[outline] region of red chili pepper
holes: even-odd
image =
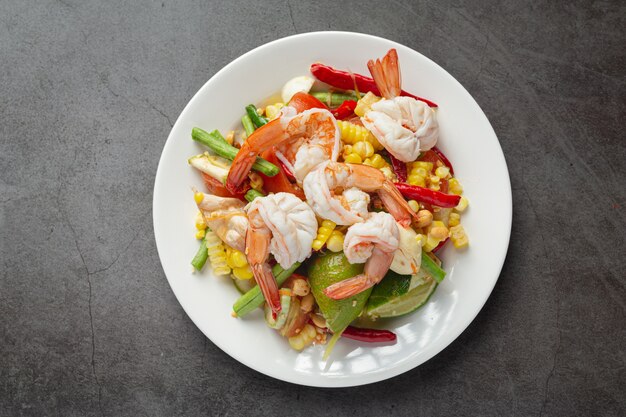
[[[296,182],[296,179],[294,175],[286,164],[285,164],[283,160],[276,158],[278,162],[280,168],[291,182]]]
[[[436,253],[438,251],[448,242],[449,238],[446,238],[446,239],[440,242],[432,251],[434,253]]]
[[[395,185],[400,192],[407,198],[416,200],[444,208],[451,208],[457,206],[461,198],[459,195],[447,194],[422,187],[403,183],[395,183]]]
[[[349,326],[343,331],[342,336],[351,339],[366,342],[395,342],[397,338],[395,334],[388,330],[369,329],[365,328],[360,328]]]
[[[435,146],[431,149],[436,155],[437,155],[444,165],[448,167],[450,169],[450,173],[453,177],[454,175],[454,171],[452,165],[446,156]]]
[[[206,187],[209,193],[221,197],[226,197],[237,198],[246,201],[244,196],[250,187],[247,183],[242,184],[241,190],[243,190],[243,193],[237,193],[233,194],[218,180],[202,172],[202,177]]]
[[[316,63],[311,65],[310,70],[313,75],[319,80],[328,84],[333,87],[344,90],[352,90],[356,87],[362,93],[371,92],[380,96],[381,94],[373,79],[359,74],[354,74],[344,71],[338,70],[326,65]],[[401,93],[402,96],[408,96],[424,102],[431,107],[439,107],[434,102],[414,95],[402,90]]]
[[[399,160],[392,155],[393,154],[388,153],[389,156],[392,164],[393,169],[398,179],[398,181],[403,183],[407,181],[408,174],[407,173],[407,166],[405,162]]]
[[[309,94],[302,92],[298,92],[293,96],[289,102],[289,106],[294,107],[298,113],[314,108],[328,109],[328,107],[323,103],[315,97]]]
[[[345,100],[339,107],[332,111],[332,112],[336,119],[342,120],[354,115],[354,109],[356,108],[357,102],[353,100]]]

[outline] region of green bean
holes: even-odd
[[[309,93],[322,102],[330,107],[337,107],[341,105],[345,100],[359,100],[355,93],[351,92],[338,93],[332,92],[312,92],[314,93]]]
[[[196,127],[192,128],[192,139],[205,145],[215,152],[216,154],[232,161],[236,156],[239,150],[226,142],[222,135],[216,130],[210,133]],[[268,176],[274,176],[279,172],[279,168],[275,165],[257,156],[257,159],[251,168]]]
[[[261,192],[257,190],[253,189],[251,189],[246,192],[245,196],[244,196],[247,201],[252,202],[255,198],[259,197],[263,197],[266,195]]]
[[[241,121],[247,136],[249,136],[254,132],[255,128],[249,115],[247,114],[242,117]]]
[[[201,271],[206,262],[208,257],[208,252],[206,242],[207,241],[203,238],[201,242],[200,246],[196,254],[192,260],[191,264],[197,271]]]
[[[268,120],[264,117],[263,117],[258,114],[256,106],[255,107],[252,103],[245,108],[247,114],[250,118],[252,122],[256,127],[257,128],[259,128],[264,125],[267,124]]]
[[[262,305],[265,299],[258,285],[257,285],[240,297],[233,305],[233,310],[238,317],[242,317],[253,311]],[[301,264],[297,262],[285,270],[278,264],[272,268],[272,273],[276,280],[278,286],[282,285]]]

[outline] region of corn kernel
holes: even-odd
[[[246,257],[243,252],[239,251],[240,250],[233,249],[230,254],[230,261],[229,265],[233,268],[241,268],[247,265],[248,263]]]
[[[451,228],[460,224],[460,215],[457,213],[452,212],[452,213],[449,214],[448,224]]]
[[[358,154],[361,158],[367,158],[371,157],[374,153],[374,149],[372,144],[370,142],[364,141],[359,141],[354,144],[353,148],[354,152]]]
[[[414,185],[424,187],[426,186],[424,177],[420,176],[421,175],[410,174],[407,180],[410,185]]]
[[[244,280],[248,280],[252,278],[253,274],[250,266],[248,265],[241,267],[232,269],[233,274],[237,279]]]
[[[196,216],[195,222],[195,226],[197,230],[205,230],[207,227],[204,217],[201,212],[198,212]]]
[[[463,189],[459,181],[455,178],[451,178],[449,181],[449,191],[451,194],[460,195],[463,193]]]
[[[319,239],[315,239],[312,244],[312,249],[317,251],[321,249],[325,242]]]
[[[393,181],[397,180],[397,177],[389,166],[385,166],[379,169],[381,170],[379,171],[383,172],[383,173],[385,177],[386,178]]]
[[[368,165],[366,166],[374,167],[370,158],[366,158],[363,162],[363,165]]]
[[[415,238],[418,244],[422,247],[425,245],[427,241],[427,237],[425,235],[421,234],[417,234]]]
[[[336,227],[336,223],[330,220],[323,220],[321,224],[322,226],[331,229],[335,230],[333,229]]]
[[[344,158],[353,153],[353,146],[351,145],[345,145],[343,146],[342,157]]]
[[[413,211],[418,212],[420,208],[420,206],[418,202],[414,200],[409,200],[408,203],[409,206]]]
[[[430,184],[428,188],[434,191],[439,191],[440,189],[440,185],[438,184]]]
[[[362,163],[362,159],[360,155],[356,153],[352,153],[344,157],[344,162],[349,163],[359,164]]]
[[[429,177],[429,180],[431,184],[439,184],[440,182],[440,177],[439,177],[435,175]]]
[[[294,349],[300,352],[303,348],[304,350],[305,345],[304,341],[300,334],[295,336],[291,337],[288,338],[288,339],[290,346]]]
[[[430,252],[439,245],[440,241],[440,240],[437,239],[429,235],[428,235],[426,239],[426,243],[424,244],[423,249],[426,252]]]
[[[370,159],[371,161],[372,166],[373,166],[376,168],[380,168],[384,167],[386,163],[382,156],[378,154],[373,154]]]
[[[433,167],[433,163],[429,162],[421,161],[416,161],[412,163],[413,168],[411,169],[422,168],[427,172],[429,173],[432,171]],[[425,175],[422,176],[426,176],[426,173]]]
[[[373,134],[369,133],[366,137],[365,140],[371,143],[375,151],[379,151],[383,149],[384,149],[384,147],[377,139]]]
[[[462,248],[468,246],[469,242],[468,238],[462,225],[458,225],[450,228],[450,238],[456,248]]]
[[[411,175],[417,175],[421,177],[425,178],[429,176],[429,170],[428,172],[425,168],[419,167],[411,170]]]
[[[196,192],[195,194],[194,192],[194,199],[197,204],[199,204],[203,201],[204,197],[204,194],[200,192]]]
[[[339,252],[343,250],[344,236],[342,233],[337,231],[338,234],[333,233],[328,239],[326,243],[327,248],[331,251],[334,252]]]
[[[196,234],[195,235],[196,239],[202,240],[205,236],[205,230],[197,230]]]
[[[363,117],[371,108],[372,104],[382,99],[371,92],[366,93],[359,101],[358,99],[357,105],[354,111],[357,116]]]
[[[455,210],[459,212],[463,212],[468,206],[469,202],[467,198],[463,196],[462,196],[458,204],[455,208]]]
[[[442,166],[440,167],[438,167],[435,171],[435,175],[440,178],[446,178],[450,175],[450,171],[448,167]]]

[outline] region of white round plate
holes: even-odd
[[[153,215],[156,243],[163,268],[174,293],[190,318],[205,335],[225,352],[247,366],[272,377],[302,385],[326,387],[356,386],[384,380],[410,370],[431,358],[455,340],[477,315],[489,296],[501,271],[509,243],[512,214],[511,188],[506,163],[497,138],[485,115],[471,96],[450,74],[426,57],[403,45],[374,36],[343,32],[316,32],[287,37],[256,48],[233,61],[212,77],[194,96],[178,118],[165,145],[158,167],[154,188]],[[239,295],[229,278],[213,276],[207,266],[203,273],[192,273],[190,262],[198,247],[194,234],[195,207],[191,187],[203,188],[200,176],[186,163],[189,157],[205,150],[189,137],[193,126],[226,132],[238,123],[247,104],[259,102],[279,91],[284,82],[295,76],[309,74],[309,66],[315,61],[367,75],[367,59],[381,57],[392,47],[398,51],[404,89],[432,100],[439,105],[438,116],[440,135],[438,146],[449,158],[471,204],[461,219],[470,239],[470,249],[458,251],[448,245],[441,255],[447,275],[426,306],[411,315],[387,321],[383,326],[398,334],[397,344],[381,346],[340,339],[328,362],[322,360],[324,346],[315,346],[299,353],[290,348],[287,341],[265,325],[260,310],[243,319],[231,318],[232,305]]]

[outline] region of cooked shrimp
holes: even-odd
[[[262,152],[276,145],[277,151],[276,155],[291,170],[300,185],[308,172],[320,163],[327,160],[337,161],[341,146],[340,133],[335,119],[330,111],[316,108],[304,111],[298,115],[293,107],[287,106],[281,110],[281,116],[271,121],[257,130],[245,141],[234,160],[228,175],[226,185],[229,190],[236,190],[246,177],[250,170],[257,156]]]
[[[318,224],[314,213],[308,205],[292,194],[286,193],[278,193],[263,197],[256,198],[248,207],[248,216],[250,224],[246,237],[246,246],[245,253],[255,278],[265,298],[273,312],[278,313],[281,309],[277,283],[267,262],[270,252],[283,268],[287,269],[295,263],[304,261],[312,252],[312,242],[316,236]]]
[[[382,60],[368,61],[368,67],[384,99],[373,104],[370,109],[361,119],[363,124],[393,156],[402,161],[408,162],[416,160],[421,152],[431,149],[437,142],[439,130],[434,111],[426,104],[411,97],[400,97],[401,76],[396,49],[391,49]]]
[[[363,192],[377,192],[386,208],[400,224],[408,226],[415,214],[406,201],[391,181],[379,170],[369,166],[358,164],[350,164],[327,161],[321,164],[314,170],[306,176],[303,186],[307,201],[313,210],[321,217],[332,221],[339,225],[349,225],[362,222],[367,215],[367,207],[369,203],[369,197]]]
[[[240,199],[221,197],[209,194],[203,194],[204,198],[197,205],[203,216],[207,226],[211,228],[221,240],[231,247],[243,252],[245,249],[245,238],[249,223],[244,208],[245,205]]]
[[[359,293],[380,282],[389,269],[399,245],[400,232],[394,219],[390,214],[383,212],[371,213],[369,218],[365,222],[352,225],[346,233],[344,243],[344,253],[349,262],[353,264],[365,262],[364,273],[354,277],[334,284],[326,288],[323,292],[332,299],[343,299]]]

